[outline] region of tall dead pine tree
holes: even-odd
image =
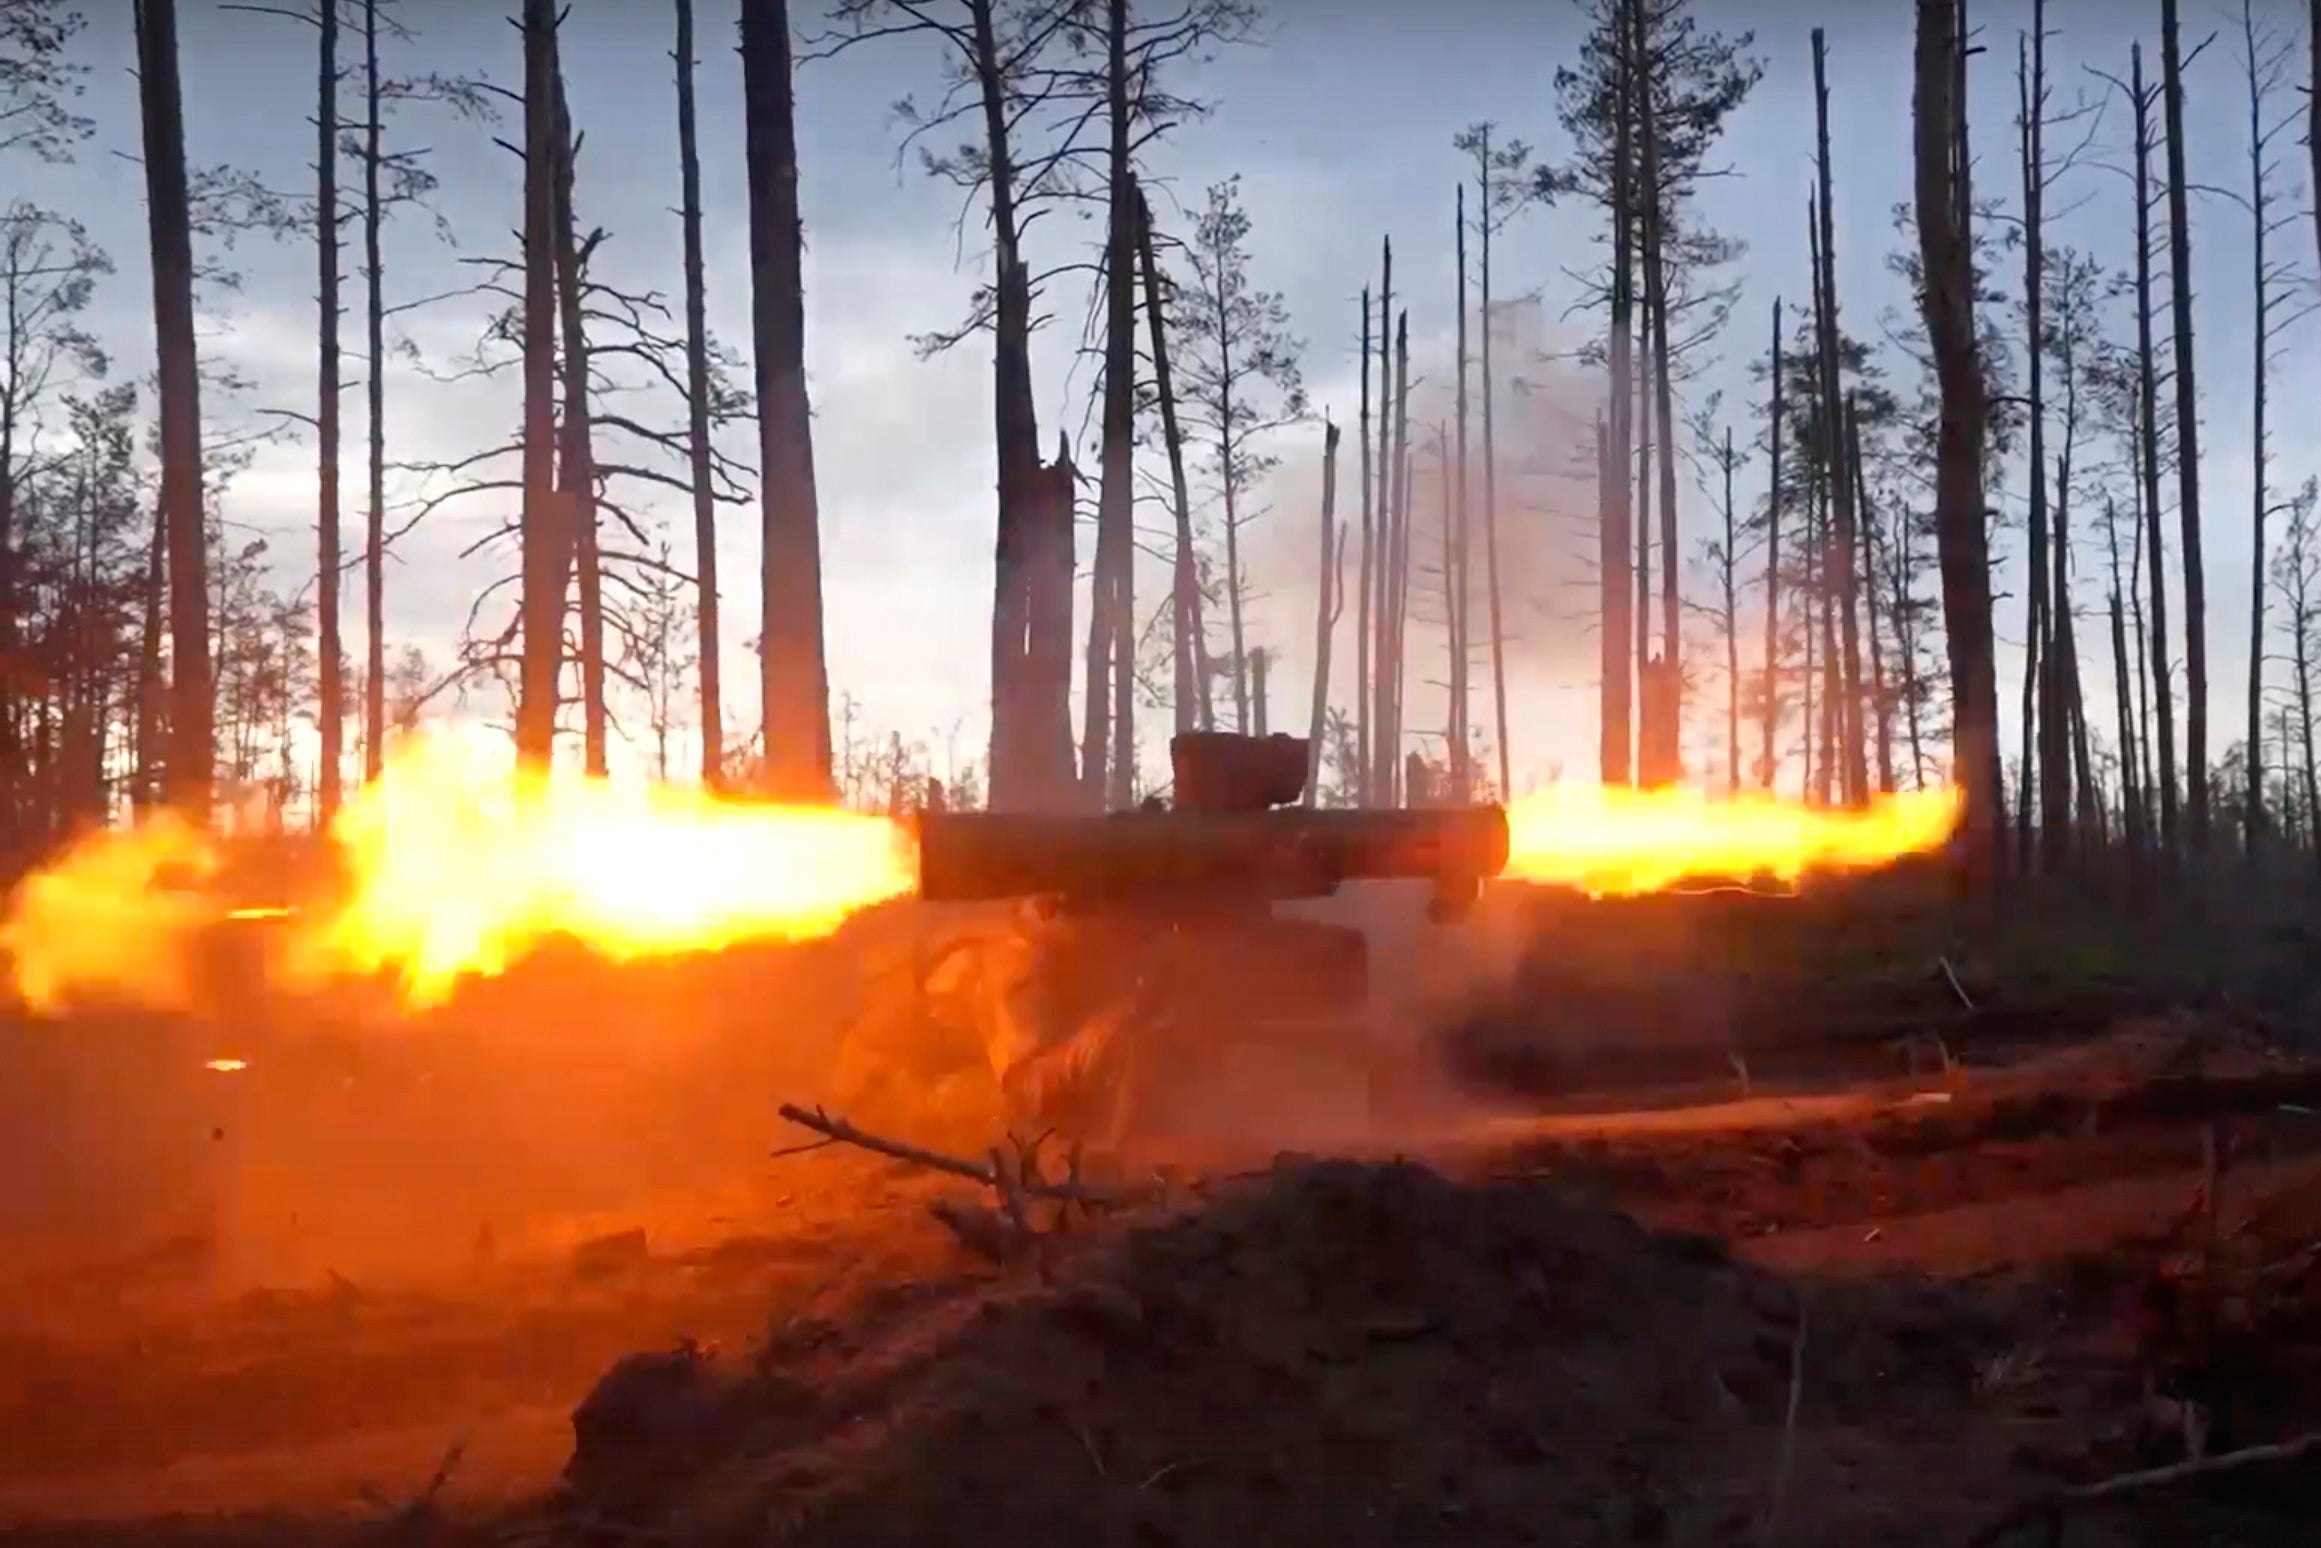
[[[1454,488],[1445,506],[1450,532],[1443,561],[1447,624],[1450,634],[1450,711],[1447,730],[1450,738],[1446,763],[1457,799],[1469,799],[1474,785],[1471,763],[1469,672],[1471,646],[1467,618],[1471,591],[1468,556],[1469,474],[1468,449],[1469,393],[1468,303],[1465,186],[1462,180],[1455,196],[1456,338],[1455,443],[1451,451]]]
[[[386,661],[384,609],[385,490],[384,371],[375,363],[385,359],[385,315],[382,238],[385,209],[382,186],[384,88],[380,72],[378,0],[364,0],[365,91],[363,232],[366,292],[366,344],[370,365],[366,372],[367,493],[364,558],[366,654],[363,722],[365,780],[376,780],[384,765]],[[530,576],[530,523],[523,536],[525,575]],[[531,480],[528,449],[524,485],[528,511]],[[531,185],[526,174],[527,230],[531,220]],[[529,395],[530,368],[527,356],[526,378]]]
[[[561,350],[562,406],[558,452],[558,512],[569,532],[577,595],[585,773],[599,779],[609,773],[609,722],[604,601],[593,448],[590,365],[585,294],[587,260],[596,240],[578,236],[575,190],[580,137],[571,120],[559,56],[555,65],[554,92],[557,164],[553,185],[555,209],[555,269]]]
[[[1135,389],[1135,181],[1130,171],[1131,131],[1127,56],[1127,0],[1107,0],[1107,94],[1110,124],[1108,227],[1104,277],[1107,324],[1101,429],[1098,529],[1086,655],[1081,773],[1088,804],[1123,809],[1133,794],[1133,444]]]
[[[1780,659],[1782,516],[1784,493],[1782,482],[1782,451],[1785,432],[1783,393],[1785,370],[1782,330],[1782,301],[1776,296],[1772,310],[1772,331],[1769,368],[1768,445],[1770,468],[1767,501],[1767,539],[1766,543],[1762,738],[1758,783],[1768,793],[1774,788],[1781,757],[1777,736],[1782,714]]]
[[[554,100],[556,7],[553,0],[525,0],[521,28],[525,56],[523,372],[523,493],[521,547],[521,647],[515,738],[519,760],[543,773],[552,763],[560,687],[569,541],[555,486],[554,346],[557,316],[554,261],[556,217],[554,182],[560,158]]]
[[[1650,727],[1644,738],[1654,750],[1644,780],[1655,785],[1675,784],[1682,779],[1682,602],[1672,355],[1669,339],[1670,271],[1666,225],[1670,200],[1662,169],[1662,130],[1656,110],[1657,77],[1643,0],[1629,0],[1640,166],[1640,249],[1651,365],[1648,440],[1656,445],[1661,559],[1661,648],[1655,682],[1648,684],[1643,703]],[[1649,599],[1639,596],[1639,607],[1649,609]]]
[[[1335,424],[1325,420],[1323,479],[1321,501],[1315,661],[1308,725],[1308,770],[1303,802],[1309,809],[1317,803],[1328,711],[1334,630],[1344,608],[1344,564],[1346,537],[1336,516],[1337,458],[1341,432]]]
[[[171,651],[170,744],[165,773],[169,803],[187,819],[206,826],[211,816],[213,713],[198,359],[193,307],[194,274],[179,74],[175,0],[136,0],[135,19],[158,365],[157,373],[162,523],[167,533],[168,618]]]
[[[342,800],[344,715],[343,654],[341,623],[340,395],[342,382],[340,334],[340,212],[337,182],[339,6],[336,0],[323,0],[316,11],[319,35],[316,184],[316,234],[318,263],[317,512],[317,642],[319,746],[318,824],[328,826]]]
[[[766,792],[778,799],[820,802],[833,793],[817,495],[806,379],[801,225],[794,109],[792,40],[786,0],[742,0],[741,27],[756,381],[760,427],[762,534],[761,681]]]
[[[1634,325],[1634,99],[1638,70],[1626,28],[1617,41],[1616,119],[1609,216],[1613,242],[1609,328],[1609,437],[1602,460],[1599,560],[1601,658],[1599,776],[1605,786],[1631,783],[1634,722],[1632,655],[1636,608],[1628,472],[1634,437],[1633,329]]]
[[[697,599],[696,620],[702,784],[714,791],[724,783],[724,746],[717,532],[712,466],[710,382],[696,98],[693,0],[675,0],[675,49],[686,331],[687,443],[693,514]]]
[[[1835,272],[1835,243],[1825,33],[1816,27],[1811,36],[1816,102],[1819,250],[1816,309],[1824,467],[1834,527],[1823,560],[1832,580],[1842,653],[1839,675],[1842,689],[1835,718],[1840,744],[1841,789],[1847,805],[1864,804],[1869,792],[1863,717],[1863,681],[1856,499],[1857,488],[1848,459],[1852,448],[1844,430],[1845,415],[1840,370],[1840,330]]]
[[[1997,858],[2000,798],[1996,683],[1991,614],[1990,571],[1983,484],[1987,398],[1977,339],[1963,64],[1966,46],[1960,0],[1917,0],[1914,63],[1914,202],[1923,276],[1920,301],[1934,363],[1942,409],[1937,441],[1935,522],[1954,707],[1955,777],[1966,793],[1963,861],[1968,882],[1988,887]]]
[[[2193,847],[2205,848],[2211,821],[2207,756],[2207,691],[2204,570],[2202,549],[2198,419],[2187,158],[2183,105],[2182,60],[2176,0],[2162,0],[2162,104],[2166,153],[2175,373],[2174,390],[2178,432],[2177,463],[2185,616],[2187,817]]]
[[[2247,101],[2249,184],[2246,200],[2251,222],[2252,311],[2252,578],[2243,815],[2244,844],[2251,859],[2256,855],[2266,818],[2263,745],[2265,633],[2267,579],[2266,525],[2269,506],[2268,377],[2285,306],[2294,300],[2300,282],[2297,269],[2276,257],[2273,240],[2296,216],[2280,212],[2273,143],[2292,126],[2290,117],[2275,112],[2272,102],[2288,81],[2288,48],[2274,31],[2260,25],[2254,0],[2243,0],[2241,21]]]
[[[1372,695],[1372,622],[1375,551],[1379,546],[1374,521],[1372,480],[1371,329],[1371,293],[1366,286],[1361,294],[1359,443],[1361,547],[1359,556],[1356,634],[1356,670],[1354,728],[1357,766],[1354,775],[1357,805],[1369,805],[1370,725]]]
[[[2150,665],[2156,722],[2158,804],[2162,850],[2174,852],[2179,840],[2179,802],[2161,493],[2157,355],[2153,324],[2154,306],[2152,209],[2160,195],[2154,190],[2150,163],[2157,138],[2150,120],[2156,92],[2145,83],[2140,43],[2131,46],[2131,106],[2133,111],[2136,254],[2134,267],[2137,322],[2137,466],[2142,536],[2148,580]]]
[[[1214,729],[1212,690],[1183,436],[1174,389],[1165,307],[1148,202],[1139,185],[1134,188],[1136,237],[1157,405],[1170,472],[1174,541],[1172,555],[1172,652],[1174,660],[1175,730]]]

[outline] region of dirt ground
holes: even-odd
[[[240,1154],[241,1235],[163,1230],[159,1209],[97,1256],[27,1227],[0,1297],[0,1538],[8,1542],[982,1543],[1012,1537],[1095,1543],[1966,1543],[2015,1504],[2185,1456],[2188,1413],[2211,1454],[2321,1425],[2321,1071],[2230,1013],[2015,1017],[1972,972],[1905,1001],[1910,1035],[1773,1039],[1758,1018],[1699,1025],[1601,1082],[1508,1078],[1321,1157],[1207,1152],[1111,1176],[1154,1195],[1125,1207],[1033,1206],[1039,1240],[997,1264],[969,1249],[927,1206],[974,1207],[988,1191],[845,1147],[768,1157],[793,1140],[767,1110],[808,1073],[672,1005],[670,985],[574,988],[575,1020],[486,1053],[459,1037],[376,1060],[357,1087],[303,1077],[295,1134],[251,1103],[202,1131]],[[2321,1502],[2311,1460],[2069,1508],[2070,1543],[2278,1543]],[[1509,1042],[1503,1007],[1439,1039],[1455,1068]],[[686,1059],[632,1032],[643,1007],[691,1028]],[[268,1158],[322,1154],[329,1161],[292,1188]],[[382,1175],[379,1145],[400,1134],[403,1176]],[[370,1090],[316,1118],[317,1090]]]

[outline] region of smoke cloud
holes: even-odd
[[[1581,691],[1596,675],[1593,426],[1603,396],[1600,374],[1574,359],[1576,339],[1534,299],[1494,305],[1493,355],[1498,568],[1510,698],[1510,738],[1518,789],[1565,763],[1582,763],[1593,738],[1593,705]],[[1276,435],[1277,466],[1240,537],[1247,578],[1249,644],[1267,649],[1272,663],[1271,727],[1303,732],[1309,711],[1320,556],[1323,429],[1318,421]],[[1412,338],[1409,410],[1412,553],[1408,723],[1415,737],[1439,736],[1448,705],[1443,566],[1446,484],[1456,475],[1438,447],[1438,437],[1456,438],[1456,342],[1445,334]],[[1354,687],[1362,521],[1359,377],[1345,369],[1318,386],[1313,398],[1341,428],[1336,512],[1347,535],[1343,567],[1346,598],[1333,643],[1332,704],[1350,709]],[[1481,372],[1470,363],[1467,453],[1472,722],[1486,740],[1492,731]],[[1372,372],[1373,436],[1384,396]]]

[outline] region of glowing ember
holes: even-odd
[[[1652,791],[1561,784],[1511,805],[1509,879],[1568,886],[1598,896],[1633,895],[1666,889],[1691,878],[1772,879],[1791,883],[1811,871],[1872,869],[1940,847],[1955,830],[1960,808],[1955,791],[1929,790],[1878,798],[1863,811],[1820,809],[1759,796],[1715,799],[1685,788]]]
[[[249,1068],[247,1061],[233,1058],[219,1058],[205,1061],[204,1068],[212,1072],[224,1074],[243,1071]]]
[[[309,987],[346,974],[390,973],[409,1008],[440,1004],[463,976],[499,974],[550,936],[569,936],[613,961],[714,949],[744,941],[792,941],[826,935],[856,911],[913,889],[915,861],[903,829],[879,816],[718,800],[697,790],[519,778],[502,742],[439,738],[410,742],[343,810],[329,833],[348,881],[337,899],[300,906],[221,909],[216,899],[157,890],[157,875],[174,863],[205,877],[219,869],[219,851],[176,821],[94,836],[19,889],[0,939],[12,956],[18,989],[35,1009],[51,1009],[76,990],[172,1008],[186,1003],[185,947],[196,930],[221,918],[285,920],[271,966],[288,983]]]

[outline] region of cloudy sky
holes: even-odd
[[[939,84],[942,60],[913,39],[806,65],[799,81],[809,340],[834,680],[863,739],[897,732],[968,759],[984,739],[993,477],[986,345],[922,363],[907,338],[958,320],[985,254],[978,227],[957,228],[957,195],[897,160],[893,102]],[[1183,225],[1209,182],[1240,174],[1259,285],[1283,292],[1302,336],[1310,397],[1350,429],[1355,410],[1357,299],[1391,233],[1420,376],[1447,373],[1453,316],[1452,197],[1465,166],[1452,136],[1481,120],[1560,158],[1551,76],[1575,51],[1577,12],[1562,0],[1273,0],[1263,40],[1178,78],[1216,111],[1173,135],[1153,156],[1160,222]],[[1908,1],[1721,0],[1702,9],[1718,28],[1754,30],[1767,77],[1732,125],[1702,218],[1749,244],[1735,329],[1688,393],[1744,402],[1774,296],[1802,297],[1813,125],[1808,30],[1829,28],[1841,303],[1849,330],[1871,337],[1909,300],[1887,272],[1893,204],[1909,196],[1910,19]],[[574,113],[587,134],[578,194],[583,224],[606,229],[600,272],[625,289],[680,295],[671,7],[648,0],[573,0],[563,45]],[[2227,197],[2195,199],[2215,752],[2232,740],[2245,687],[2249,593],[2249,216]],[[1508,474],[1505,500],[1516,784],[1593,764],[1593,652],[1576,487]],[[202,0],[180,0],[189,156],[302,189],[310,178],[313,34],[305,27]],[[98,128],[72,168],[10,167],[18,191],[83,219],[119,263],[97,302],[97,323],[129,371],[151,356],[128,0],[89,0],[84,109]],[[1567,315],[1595,228],[1584,211],[1543,209],[1520,216],[1498,239],[1496,289],[1538,303],[1508,322],[1505,371],[1536,386],[1501,398],[1508,443],[1548,464],[1568,450],[1558,408],[1586,404],[1587,384],[1546,357],[1576,344],[1585,321]],[[431,146],[453,248],[420,218],[399,221],[386,250],[390,303],[413,302],[472,281],[470,258],[512,251],[519,168],[486,129],[412,107],[391,131],[397,144]],[[257,241],[234,255],[247,280],[209,342],[258,383],[242,400],[205,405],[219,429],[272,408],[312,411],[314,257],[310,243]],[[1309,676],[1318,425],[1290,432],[1252,547],[1252,641],[1279,649],[1276,722],[1301,719]],[[732,0],[698,0],[701,110],[712,329],[743,346],[749,335],[741,115]],[[509,516],[502,496],[447,504],[406,540],[389,578],[388,632],[446,662],[479,591],[512,568],[512,551],[460,554]],[[514,380],[438,381],[399,361],[387,374],[390,457],[409,464],[456,459],[508,439],[516,420]],[[2220,34],[2191,72],[2194,178],[2230,190],[2247,184],[2247,112],[2237,11],[2188,5],[2191,35]],[[416,39],[393,46],[387,68],[521,79],[518,37],[496,9],[467,0],[401,0]],[[2157,3],[2106,0],[2055,8],[2057,97],[2103,94],[2091,67],[2123,72],[2133,36],[2156,52]],[[2056,240],[2126,261],[2125,111],[2115,102],[2089,164],[2055,190]],[[311,552],[313,449],[288,443],[268,450],[229,495],[228,518],[267,534],[286,568]],[[2013,43],[2029,7],[1977,0],[1987,42],[1973,87],[1986,193],[2012,169]],[[1084,435],[1093,368],[1073,358],[1084,302],[1062,288],[1036,365],[1043,440]],[[732,512],[723,544],[731,727],[756,721],[746,639],[756,618],[754,512]],[[2297,411],[2321,384],[2308,336],[2297,334],[2277,371],[2276,488],[2292,488],[2317,462]],[[457,297],[406,313],[398,326],[440,375],[472,346],[489,303]],[[1037,229],[1035,263],[1075,262],[1096,234],[1061,217]],[[349,520],[360,512],[361,392],[348,394]],[[2091,707],[2110,702],[2101,632],[2082,632]],[[2306,208],[2301,135],[2281,138],[2288,203]],[[2002,673],[2019,668],[2020,601],[2001,602]],[[2088,631],[2102,629],[2095,552],[2080,559]],[[1713,518],[1688,476],[1683,508],[1688,550]],[[2301,47],[2299,7],[2269,0],[2259,17]],[[2300,219],[2281,238],[2301,265],[2311,259],[2312,225]],[[689,513],[673,502],[663,512],[686,563]],[[1438,722],[1440,689],[1421,687],[1414,720]],[[1158,598],[1166,569],[1146,560],[1139,591]],[[429,487],[399,473],[398,502]]]

